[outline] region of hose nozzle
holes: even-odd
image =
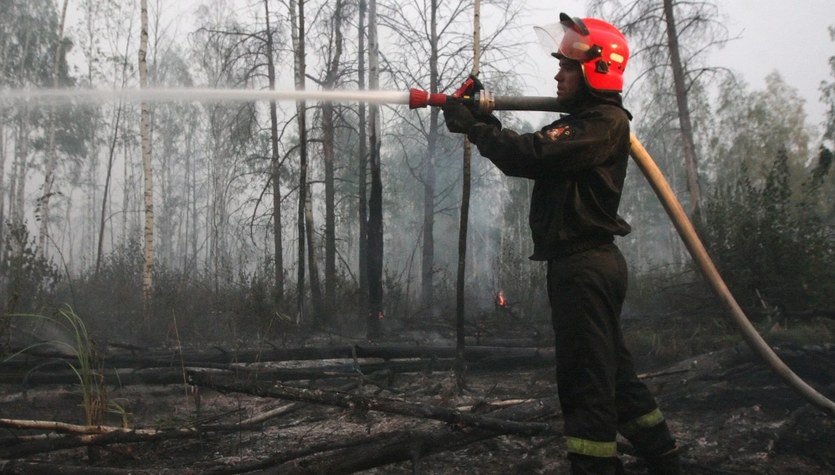
[[[409,90],[409,109],[423,108],[430,106],[435,106],[440,107],[446,105],[451,97],[441,93],[430,93],[426,91],[413,88]]]

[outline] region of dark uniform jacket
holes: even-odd
[[[629,112],[618,105],[619,101],[593,101],[534,133],[521,134],[486,123],[479,123],[470,129],[468,137],[483,156],[490,159],[505,175],[535,180],[531,201],[529,219],[534,245],[533,260],[548,260],[561,257],[613,241],[615,235],[623,236],[630,232],[630,225],[617,214],[627,167],[630,146],[629,135]]]

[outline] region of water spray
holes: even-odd
[[[306,100],[337,103],[404,104],[409,104],[409,93],[393,91],[311,90],[260,90],[209,88],[163,88],[109,89],[32,89],[0,90],[0,104],[10,103],[43,104],[101,103],[117,100],[129,102],[216,102],[220,101],[239,102],[266,101],[299,101]]]
[[[486,90],[472,92],[461,89],[452,94],[432,93],[417,89],[411,89],[407,92],[370,90],[260,90],[213,88],[143,88],[107,89],[68,89],[56,88],[0,90],[0,104],[56,105],[82,103],[102,103],[114,101],[137,102],[237,102],[270,101],[280,102],[309,100],[319,102],[342,103],[363,103],[383,105],[408,105],[410,109],[442,106],[455,102],[467,105],[481,112],[489,113],[496,110],[521,111],[541,111],[560,112],[560,107],[555,97],[497,96]]]

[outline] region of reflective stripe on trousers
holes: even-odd
[[[616,441],[607,442],[595,441],[573,437],[566,437],[567,451],[570,453],[574,453],[587,456],[602,458],[615,457],[617,453]]]
[[[659,408],[657,408],[652,411],[639,417],[625,423],[620,426],[618,431],[626,437],[637,433],[642,430],[648,429],[656,426],[664,421],[664,417]]]
[[[596,441],[575,437],[567,436],[566,440],[567,452],[572,453],[599,458],[614,457],[617,455],[617,447],[615,441],[608,442],[600,441]],[[656,408],[652,411],[628,422],[622,425],[618,431],[627,438],[641,431],[655,427],[664,422],[664,417],[660,410]]]

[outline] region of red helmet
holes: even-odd
[[[559,59],[566,58],[580,62],[586,83],[592,90],[600,92],[621,92],[623,88],[623,76],[629,57],[629,48],[625,37],[616,27],[604,21],[593,18],[576,18],[560,13],[560,23],[536,28],[541,41],[551,45],[552,56]]]

